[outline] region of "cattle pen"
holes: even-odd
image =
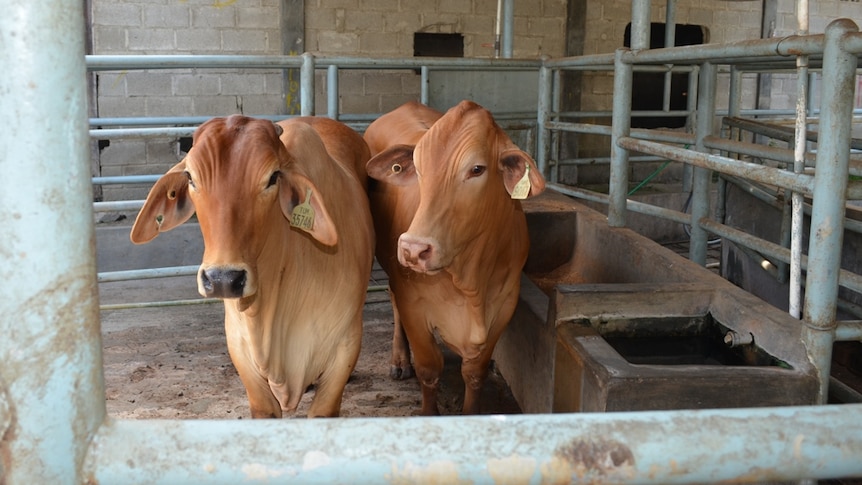
[[[317,58],[311,55],[268,57],[88,57],[85,67],[80,58],[83,34],[75,4],[42,0],[19,5],[0,21],[0,55],[10,74],[0,79],[0,111],[11,118],[0,139],[6,155],[0,161],[0,198],[3,209],[2,279],[8,288],[2,303],[0,397],[0,483],[208,483],[277,482],[294,483],[421,482],[538,483],[555,482],[674,483],[828,479],[862,475],[862,404],[826,405],[832,342],[862,339],[862,321],[836,321],[839,287],[860,292],[861,277],[840,268],[840,249],[845,229],[858,231],[858,224],[844,219],[845,201],[860,199],[862,168],[851,156],[852,95],[862,37],[851,20],[835,20],[824,34],[679,48],[620,50],[615,55],[538,61]],[[355,68],[447,68],[537,70],[540,84],[536,120],[535,153],[541,169],[554,181],[554,136],[561,130],[603,133],[611,136],[611,182],[607,196],[551,184],[560,193],[608,203],[608,225],[622,228],[635,210],[691,225],[690,260],[703,265],[709,233],[733,240],[791,265],[791,275],[807,271],[800,326],[806,352],[816,371],[817,388],[812,405],[751,408],[598,413],[264,421],[119,420],[106,417],[88,148],[90,137],[148,136],[158,133],[189,134],[200,120],[153,120],[148,123],[189,126],[88,131],[85,70],[181,67],[301,68],[302,114],[313,114],[313,70],[327,69],[330,93],[337,93],[337,70]],[[631,129],[631,96],[615,96],[611,127],[559,121],[557,79],[562,70],[613,70],[616,93],[630,93],[633,69],[666,70],[671,66],[696,75],[697,102],[687,113],[715,113],[715,77],[720,66],[730,69],[732,90],[736,76],[748,69],[799,69],[800,84],[806,82],[808,69],[823,70],[816,176],[806,171],[805,136],[795,138],[804,147],[791,154],[771,150],[771,158],[792,161],[796,171],[766,167],[709,152],[764,154],[757,146],[713,138],[712,116],[698,116],[693,135]],[[773,185],[811,200],[811,235],[807,259],[800,256],[798,234],[789,250],[710,220],[707,186],[712,171]],[[626,200],[628,154],[637,150],[693,166],[691,214],[671,211]],[[791,300],[803,298],[797,275]],[[134,211],[134,201],[112,206]],[[803,100],[801,124],[804,132],[807,105]],[[180,275],[191,268],[160,270]],[[731,116],[738,113],[731,94]]]

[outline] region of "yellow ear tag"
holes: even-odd
[[[525,172],[523,176],[515,185],[512,191],[511,196],[512,199],[520,199],[518,200],[526,199],[530,192],[531,184],[529,178],[529,172],[530,168],[529,165],[525,165]]]
[[[310,232],[314,223],[315,212],[310,203],[312,193],[311,189],[307,189],[305,201],[295,207],[292,212],[290,224],[293,226],[308,232]]]

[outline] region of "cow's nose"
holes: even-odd
[[[402,262],[405,266],[413,267],[414,269],[425,270],[428,262],[433,259],[434,251],[433,245],[426,241],[419,240],[415,240],[406,237],[402,237],[400,243],[400,251]]]
[[[246,271],[233,269],[210,268],[202,271],[200,276],[201,284],[206,297],[215,298],[237,298],[242,297],[247,278]]]

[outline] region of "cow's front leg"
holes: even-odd
[[[440,377],[442,373],[444,362],[442,352],[432,332],[424,326],[419,328],[411,327],[412,320],[403,320],[405,330],[411,346],[414,359],[414,368],[421,387],[422,395],[422,404],[421,415],[439,415],[439,410],[437,404],[437,397]]]
[[[395,297],[390,288],[390,298],[392,306],[394,319],[394,324],[392,346],[392,354],[390,372],[390,378],[397,380],[403,380],[408,379],[413,376],[413,369],[411,364],[410,345],[403,327],[397,306]]]
[[[476,414],[480,414],[480,398],[482,389],[487,376],[491,353],[490,351],[484,351],[474,358],[470,359],[462,359],[461,372],[465,387],[464,404],[463,402],[462,414],[467,415]]]

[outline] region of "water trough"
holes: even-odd
[[[521,300],[511,325],[499,344],[494,358],[524,412],[619,411],[745,407],[812,404],[816,401],[818,386],[814,368],[807,358],[798,321],[709,271],[627,228],[610,228],[604,215],[566,197],[551,193],[529,201],[525,206],[531,231],[531,252],[525,270]]]

